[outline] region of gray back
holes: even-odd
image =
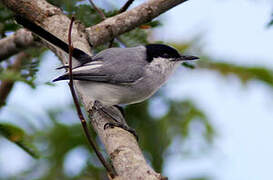
[[[146,50],[144,46],[136,46],[138,47],[126,48],[110,48],[102,51],[93,57],[95,60],[103,62],[103,65],[97,68],[81,68],[82,70],[78,72],[76,67],[73,73],[75,79],[91,81],[105,82],[110,83],[131,83],[142,77],[144,72],[144,68],[148,63],[146,60]],[[84,65],[84,66],[88,66],[92,67],[92,62]]]

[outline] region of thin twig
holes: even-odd
[[[106,18],[106,17],[102,11],[97,7],[93,1],[94,0],[89,0],[90,3],[100,16],[102,19],[103,20],[107,19]],[[109,42],[109,48],[111,48],[113,44],[114,38]]]
[[[119,11],[119,14],[125,12],[134,1],[135,0],[128,0],[124,5]]]
[[[106,17],[102,11],[97,7],[93,1],[94,0],[89,0],[90,4],[92,5],[95,10],[96,12],[97,10],[97,12],[101,17],[104,21],[106,19]]]
[[[106,162],[102,155],[99,151],[98,148],[94,142],[91,138],[87,125],[86,120],[85,120],[82,112],[80,106],[77,96],[75,92],[73,81],[72,66],[72,57],[73,47],[71,43],[71,37],[72,27],[74,19],[74,18],[72,15],[71,22],[69,28],[68,40],[69,46],[69,85],[72,96],[77,110],[77,113],[81,122],[85,134],[89,143],[92,147],[94,151],[104,167],[111,177],[112,178],[113,178],[118,175],[110,168],[110,167]]]
[[[119,11],[118,14],[125,12],[134,1],[135,0],[128,0]],[[113,44],[115,38],[114,38],[109,41],[109,45],[108,48],[110,48],[114,45]]]
[[[94,0],[89,0],[90,3],[100,16],[104,21],[106,18],[105,14],[97,7],[93,1]],[[118,14],[119,14],[126,11],[133,2],[135,0],[128,0],[119,11]],[[113,44],[114,40],[114,37],[110,42],[109,40],[109,44],[108,48],[111,48]]]
[[[0,107],[4,106],[6,102],[7,98],[11,91],[14,85],[15,81],[6,80],[2,80],[0,86]],[[14,63],[9,69],[15,72],[21,71],[20,70],[23,59],[28,55],[26,53],[22,52],[18,54]]]

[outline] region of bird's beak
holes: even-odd
[[[189,56],[181,55],[180,57],[175,60],[178,61],[184,61],[195,60],[199,59],[199,57],[193,56]]]

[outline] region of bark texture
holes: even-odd
[[[76,90],[91,118],[91,123],[105,146],[106,150],[112,161],[115,169],[119,176],[119,179],[130,180],[138,179],[139,180],[162,179],[161,175],[157,173],[147,164],[143,155],[133,135],[119,128],[111,128],[104,130],[103,128],[105,123],[109,122],[109,118],[98,108],[94,108],[93,103],[85,93],[76,81],[75,82]],[[72,36],[73,46],[78,48],[90,54],[90,44],[96,46],[105,43],[109,40],[142,24],[148,22],[162,13],[175,6],[186,1],[187,0],[150,0],[145,3],[121,14],[107,19],[96,25],[88,28],[83,27],[80,23],[75,23],[73,26]],[[44,0],[1,0],[5,5],[16,13],[34,22],[63,40],[67,42],[68,30],[70,19],[62,13],[60,9],[48,3]],[[58,55],[63,63],[67,63],[67,55],[63,52],[49,43],[44,41],[43,43]],[[119,113],[116,109],[112,109],[117,113]]]

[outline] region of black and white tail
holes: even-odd
[[[23,26],[49,42],[58,47],[67,53],[69,53],[69,48],[68,44],[55,36],[41,27],[32,22],[21,16],[15,16],[15,18],[18,23],[19,24],[23,25]],[[87,54],[81,50],[77,48],[75,48],[74,47],[72,56],[76,59],[82,64],[92,61],[92,58]]]

